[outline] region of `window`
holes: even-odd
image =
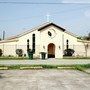
[[[29,39],[27,39],[27,51],[29,51]]]
[[[69,40],[67,39],[66,41],[68,45]]]
[[[35,34],[33,34],[32,37],[32,49],[35,54]]]
[[[52,36],[52,34],[49,30],[48,32],[48,35],[51,36]]]
[[[69,40],[67,38],[66,43],[66,49],[70,48],[69,47]]]

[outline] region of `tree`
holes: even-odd
[[[90,40],[90,34],[89,32],[87,36],[84,36],[84,40]]]
[[[88,35],[89,41],[90,39],[90,31]]]
[[[0,56],[2,56],[3,52],[2,54],[2,49],[0,49]]]

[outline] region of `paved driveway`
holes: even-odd
[[[0,70],[0,90],[90,90],[90,76],[87,74],[79,71],[71,70],[60,70],[52,69],[54,70],[50,69],[49,70],[45,69],[47,70]]]

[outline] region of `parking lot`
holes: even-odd
[[[90,90],[90,75],[80,71],[74,70],[65,70],[49,69],[45,69],[43,70],[0,70],[0,90]]]

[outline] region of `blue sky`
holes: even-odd
[[[0,37],[2,37],[2,31],[4,31],[4,29],[6,33],[6,37],[13,36],[11,35],[16,35],[27,30],[31,29],[31,28],[39,25],[46,22],[47,21],[46,16],[48,13],[50,16],[50,21],[51,21],[57,24],[71,32],[76,34],[77,35],[85,35],[90,32],[90,0],[0,0],[0,2],[4,2],[4,1],[8,2],[12,1],[10,2],[46,2],[53,3],[51,2],[60,3],[64,3],[62,4],[55,5],[47,4],[42,4],[44,5],[38,4],[7,4],[3,3],[5,4],[0,3]]]

